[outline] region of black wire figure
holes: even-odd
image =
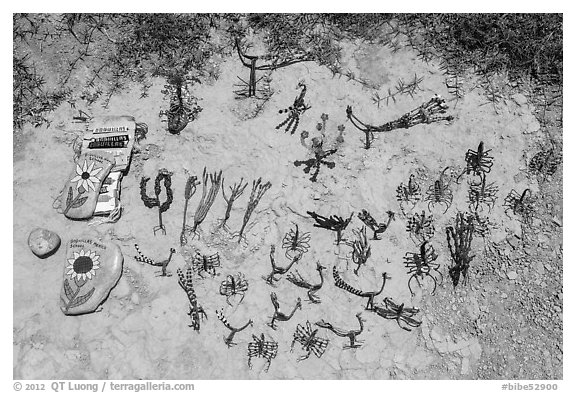
[[[292,105],[286,109],[280,110],[278,114],[288,113],[287,118],[278,125],[276,127],[277,130],[281,128],[286,125],[285,132],[287,132],[291,129],[290,134],[293,135],[298,127],[301,115],[307,110],[311,108],[311,106],[307,106],[304,101],[304,99],[306,92],[306,85],[302,82],[298,82],[298,88],[301,88],[301,92]]]
[[[161,169],[156,177],[154,190],[155,198],[149,197],[146,193],[146,188],[147,182],[151,179],[148,177],[142,177],[140,185],[140,194],[145,206],[149,208],[158,207],[159,217],[159,225],[153,228],[154,236],[157,231],[161,231],[166,236],[166,231],[162,221],[162,213],[168,210],[173,200],[173,193],[171,187],[171,177],[172,173],[164,169]],[[163,181],[166,192],[166,199],[162,204],[160,201],[161,187],[159,182]]]

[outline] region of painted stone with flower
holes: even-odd
[[[104,242],[92,237],[72,238],[66,248],[66,262],[63,277],[63,284],[60,296],[60,308],[65,315],[75,315],[89,313],[95,311],[101,303],[103,303],[120,278],[122,272],[123,258],[120,248],[116,244],[109,242]]]
[[[62,202],[63,213],[66,217],[74,219],[81,219],[90,218],[94,212],[102,182],[108,175],[114,164],[114,158],[110,153],[104,152],[90,152],[81,155],[75,165],[75,169],[63,191]]]

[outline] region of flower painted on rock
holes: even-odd
[[[78,163],[76,166],[76,171],[77,175],[70,182],[77,182],[77,190],[83,187],[87,192],[91,188],[95,191],[94,183],[97,183],[101,181],[95,176],[104,168],[94,168],[95,163],[93,161],[89,167],[85,159],[82,168]]]
[[[101,257],[94,252],[87,250],[88,251],[82,250],[79,252],[73,252],[73,258],[67,260],[69,264],[67,267],[69,270],[65,273],[70,276],[74,279],[83,280],[92,279],[96,274],[96,270],[100,268],[99,264],[101,263],[97,260]]]

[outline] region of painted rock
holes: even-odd
[[[61,239],[57,234],[46,229],[41,228],[37,228],[31,231],[28,239],[28,243],[29,247],[34,254],[40,258],[44,258],[49,256],[53,254],[59,247],[61,243]]]
[[[60,308],[65,315],[75,315],[89,313],[95,311],[99,305],[105,301],[113,287],[117,284],[122,272],[123,258],[120,248],[115,244],[108,242],[102,242],[95,238],[89,237],[72,238],[67,246],[65,267],[63,275],[63,284],[60,296]]]

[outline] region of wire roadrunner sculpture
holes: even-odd
[[[318,329],[312,330],[311,325],[309,321],[307,321],[306,326],[298,325],[294,334],[294,338],[291,345],[291,352],[293,351],[294,343],[299,342],[307,353],[296,360],[301,361],[307,359],[312,352],[319,358],[323,355],[329,343],[328,339],[317,337]]]
[[[288,266],[284,267],[277,266],[275,260],[274,253],[275,255],[275,246],[271,244],[270,255],[270,260],[272,268],[271,273],[267,276],[261,276],[269,285],[274,286],[274,282],[278,281],[281,279],[274,276],[278,275],[282,275],[288,272],[292,266],[301,259],[301,254],[299,255],[297,254],[291,261]]]
[[[343,349],[359,348],[361,345],[357,343],[362,343],[363,341],[358,340],[355,338],[363,332],[364,324],[365,320],[361,318],[361,314],[360,312],[355,315],[360,326],[358,330],[347,330],[335,327],[331,324],[322,320],[316,323],[317,326],[327,329],[331,331],[335,334],[340,337],[347,337],[350,341],[349,345],[344,345]]]
[[[135,248],[139,255],[134,257],[136,261],[154,266],[161,266],[162,268],[160,276],[171,276],[171,273],[167,273],[167,267],[171,260],[173,254],[176,252],[174,248],[170,248],[170,254],[168,259],[158,262],[154,260],[143,255],[139,248],[140,247],[135,243]]]
[[[275,310],[270,323],[267,324],[274,330],[277,328],[275,324],[276,321],[280,321],[284,322],[290,320],[296,311],[296,309],[301,309],[301,300],[302,299],[298,298],[296,303],[290,314],[286,314],[280,311],[279,310],[279,304],[276,293],[271,292],[271,300],[273,304]]]
[[[340,276],[335,266],[333,266],[333,276],[335,284],[337,287],[359,297],[369,298],[368,299],[365,309],[368,310],[372,310],[374,305],[374,298],[380,294],[383,290],[385,286],[387,278],[391,278],[385,273],[381,274],[383,280],[381,288],[377,291],[372,291],[368,292],[362,291],[353,287],[344,281]]]
[[[311,284],[303,279],[297,270],[295,273],[291,273],[287,276],[287,280],[297,286],[303,288],[308,289],[308,292],[307,292],[310,303],[321,303],[320,298],[314,294],[320,290],[324,282],[324,278],[322,272],[326,268],[318,263],[316,270],[317,270],[320,276],[320,283],[315,285]]]
[[[253,325],[253,322],[250,318],[247,323],[240,328],[236,328],[232,327],[224,315],[222,310],[216,310],[217,318],[223,323],[226,328],[230,330],[230,334],[223,337],[225,344],[229,347],[237,344],[232,341],[236,333],[240,332],[248,327]]]

